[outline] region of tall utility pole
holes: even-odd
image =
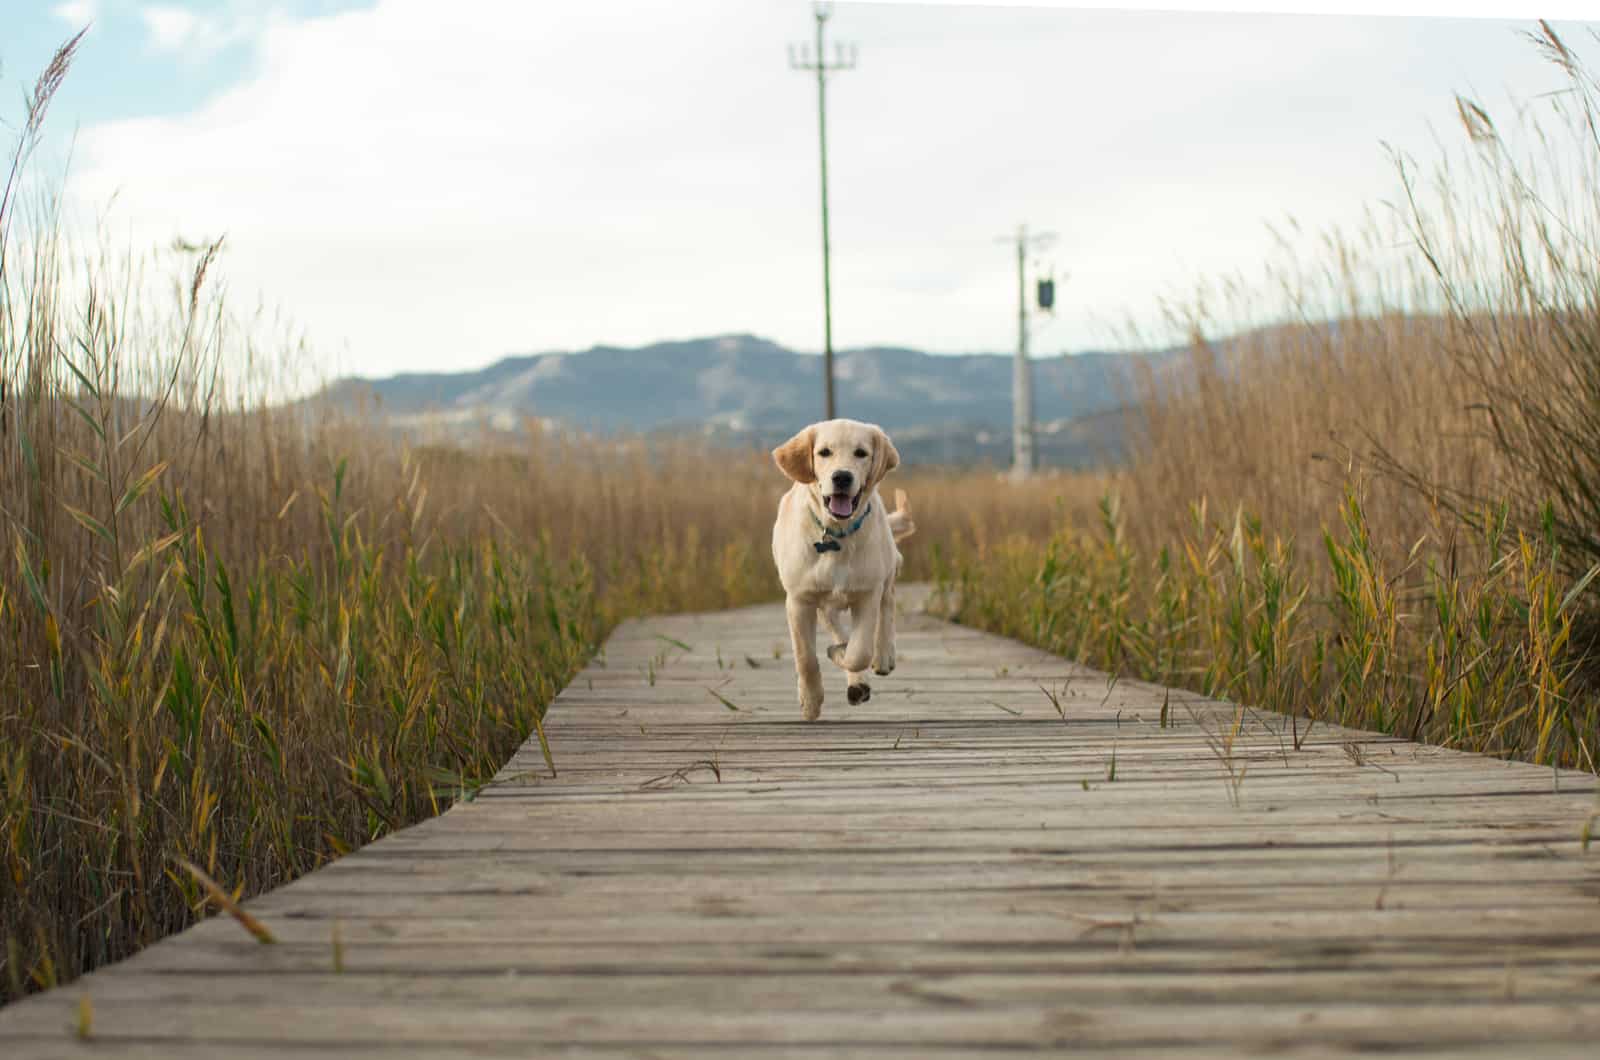
[[[1018,281],[1018,339],[1013,378],[1013,459],[1012,476],[1017,479],[1028,478],[1035,469],[1034,409],[1031,381],[1031,367],[1028,360],[1028,293],[1026,275],[1026,256],[1029,249],[1042,249],[1053,243],[1056,237],[1052,232],[1029,234],[1026,225],[1019,225],[1015,236],[1000,237],[1003,242],[1016,242]]]
[[[855,66],[856,52],[853,45],[836,44],[835,59],[827,61],[824,43],[825,24],[831,13],[831,3],[819,2],[814,4],[814,15],[816,22],[816,48],[814,61],[808,45],[790,46],[789,55],[791,68],[815,73],[817,81],[821,170],[821,196],[824,332],[825,419],[835,419],[833,356],[831,336],[831,297],[826,136],[826,77],[832,71],[849,70]]]

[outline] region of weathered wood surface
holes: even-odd
[[[1371,1051],[1484,1056],[1595,1056],[1600,1035],[1600,852],[1583,854],[1579,831],[1596,804],[1592,776],[1499,762],[1319,725],[1297,750],[1282,718],[1250,713],[1230,754],[1216,744],[1233,708],[1094,674],[1013,642],[914,616],[902,624],[900,666],[861,707],[845,705],[843,674],[830,670],[822,722],[801,723],[780,606],[628,623],[554,704],[547,721],[558,775],[526,747],[479,797],[248,904],[282,941],[259,946],[227,919],[215,919],[76,983],[0,1010],[0,1057],[500,1056],[919,1056],[1031,1050],[1129,1056],[1329,1055]],[[78,1042],[73,1031],[82,996],[93,1005],[92,1041]],[[1064,719],[1039,689],[1056,691]]]

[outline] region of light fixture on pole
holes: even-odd
[[[1041,250],[1054,243],[1056,236],[1054,232],[1029,233],[1026,225],[1020,225],[1014,236],[1000,237],[999,241],[1015,244],[1017,256],[1018,308],[1018,336],[1013,378],[1013,458],[1012,477],[1019,480],[1029,477],[1035,469],[1034,408],[1031,381],[1031,366],[1028,359],[1028,294],[1026,278],[1026,256],[1029,249]],[[1053,304],[1053,283],[1048,296]]]

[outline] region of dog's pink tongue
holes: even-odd
[[[852,501],[847,495],[839,494],[828,495],[827,502],[828,508],[831,514],[839,518],[848,517],[852,511]]]

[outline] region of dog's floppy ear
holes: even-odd
[[[814,483],[816,479],[813,460],[813,445],[815,430],[814,426],[804,429],[773,451],[772,455],[777,466],[793,481],[804,484]]]
[[[898,466],[900,462],[899,454],[888,436],[881,428],[873,427],[876,436],[874,446],[872,465],[866,489],[873,489],[885,478],[887,474]]]

